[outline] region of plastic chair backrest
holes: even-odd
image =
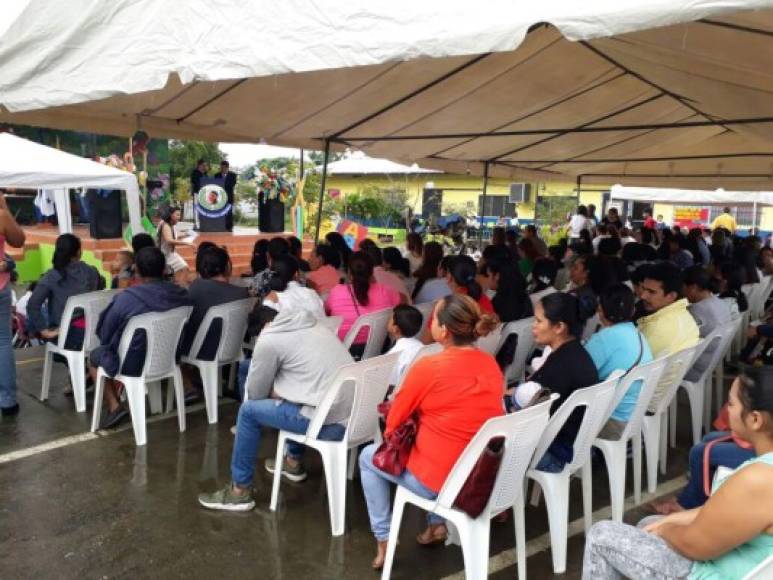
[[[123,332],[119,346],[119,356],[122,364],[125,359],[133,337],[137,331],[144,330],[146,334],[147,348],[143,369],[141,374],[148,382],[156,378],[170,376],[176,367],[176,354],[178,345],[183,328],[192,310],[192,306],[183,306],[164,312],[152,312],[132,317],[129,321]]]
[[[207,311],[198,329],[189,352],[190,358],[197,358],[212,324],[217,320],[221,320],[222,324],[219,343],[214,362],[219,363],[225,363],[232,362],[240,358],[243,341],[246,332],[252,300],[248,298],[210,307]]]
[[[591,446],[609,416],[611,402],[615,394],[615,390],[623,371],[614,371],[607,380],[592,386],[575,390],[560,406],[553,414],[536,449],[531,468],[535,468],[537,464],[548,449],[574,410],[580,407],[586,407],[573,447],[573,460],[563,468],[571,473],[583,465],[589,458]]]
[[[746,575],[742,580],[770,580],[773,576],[773,555],[770,555]]]
[[[422,324],[421,328],[423,329],[427,328],[428,322],[431,315],[435,306],[436,302],[425,302],[423,303],[415,304],[414,307],[421,312],[422,316]]]
[[[477,348],[492,355],[492,356],[496,355],[501,339],[503,331],[503,324],[498,324],[488,335],[478,338],[475,344]]]
[[[660,381],[667,379],[670,381],[657,404],[656,413],[665,412],[673,399],[683,380],[686,374],[692,366],[698,355],[705,349],[705,344],[698,343],[697,345],[687,348],[672,354],[667,357],[668,361]],[[700,345],[704,348],[699,351]]]
[[[499,349],[503,346],[509,336],[513,334],[517,335],[518,339],[514,356],[513,361],[505,370],[504,374],[508,384],[512,382],[523,378],[527,359],[534,349],[535,343],[533,335],[531,330],[534,322],[534,317],[527,318],[507,323],[503,329]]]
[[[668,357],[663,357],[642,365],[636,366],[623,377],[618,384],[610,411],[610,416],[621,400],[636,381],[643,381],[640,389],[636,404],[621,436],[620,440],[627,440],[634,434],[640,431],[644,416],[659,382],[668,363]]]
[[[117,290],[100,290],[76,295],[68,297],[60,322],[60,328],[64,329],[58,334],[57,346],[63,350],[67,335],[66,329],[69,329],[76,310],[82,309],[85,322],[85,328],[83,345],[80,350],[87,352],[91,351],[96,345],[96,329],[100,314],[105,310],[117,293]]]
[[[322,318],[318,320],[318,323],[328,328],[331,332],[337,336],[341,325],[343,321],[343,317],[339,316],[327,316],[329,317]]]
[[[596,313],[588,319],[586,323],[585,327],[583,331],[582,341],[584,342],[588,340],[597,330],[600,324],[600,319],[598,313]]]
[[[457,460],[437,497],[438,505],[451,509],[456,498],[482,453],[493,438],[502,437],[504,441],[503,454],[493,489],[487,505],[481,517],[489,517],[513,506],[519,494],[523,493],[523,478],[549,419],[551,405],[559,396],[554,394],[546,401],[508,415],[491,418],[482,426]]]
[[[704,379],[712,373],[722,357],[724,356],[726,348],[735,336],[735,332],[737,325],[735,321],[731,321],[730,323],[717,327],[702,340],[705,344],[700,345],[696,352],[695,360],[697,360],[712,344],[714,348],[708,363],[701,374],[700,380]]]
[[[343,342],[347,349],[351,347],[355,339],[364,328],[368,328],[368,335],[364,352],[362,356],[362,360],[374,357],[380,354],[387,337],[387,325],[392,313],[392,309],[388,308],[382,310],[361,315],[357,319],[346,335]]]
[[[379,417],[377,406],[385,398],[391,373],[399,358],[398,352],[375,357],[346,365],[340,368],[322,399],[310,422],[307,432],[307,437],[316,439],[333,405],[341,396],[342,389],[351,389],[351,411],[343,441],[350,446],[372,440],[378,424]]]

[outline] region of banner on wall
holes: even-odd
[[[708,207],[691,206],[674,206],[673,223],[681,227],[687,227],[707,224],[709,220],[710,210]]]
[[[366,226],[350,220],[342,220],[337,227],[337,232],[341,234],[346,242],[352,250],[357,250],[359,243],[367,237],[368,233],[368,229]]]

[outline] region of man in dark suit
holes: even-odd
[[[230,165],[228,161],[224,160],[220,164],[220,171],[213,177],[223,179],[225,192],[226,191],[228,202],[232,207],[234,203],[234,193],[237,177],[235,173],[230,170]],[[231,210],[226,216],[226,227],[227,231],[233,231],[233,206]]]
[[[193,203],[194,221],[194,225],[195,229],[198,229],[198,215],[196,211],[196,196],[201,186],[201,179],[206,176],[207,176],[209,168],[208,163],[203,159],[199,159],[197,162],[196,167],[192,172],[190,177],[191,191],[191,195]]]

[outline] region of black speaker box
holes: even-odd
[[[113,239],[122,237],[121,194],[121,190],[113,190],[108,193],[98,193],[98,190],[90,189],[87,193],[89,205],[89,222],[90,236],[95,239]]]
[[[259,205],[259,228],[261,232],[271,233],[276,232],[283,232],[284,228],[285,208],[284,203],[276,199],[272,199],[264,202]]]

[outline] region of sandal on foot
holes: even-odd
[[[429,546],[445,543],[448,536],[448,532],[446,526],[442,523],[437,525],[430,525],[420,534],[415,538],[420,545]]]

